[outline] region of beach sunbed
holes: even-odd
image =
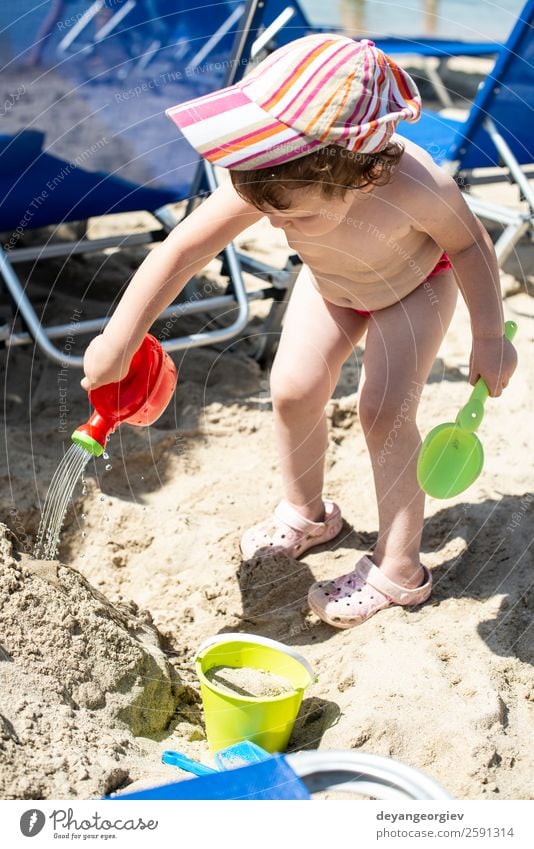
[[[484,58],[499,54],[503,47],[502,43],[490,41],[473,42],[425,37],[415,38],[393,37],[383,38],[377,37],[374,41],[378,47],[388,55],[395,56],[400,60],[404,57],[415,56],[422,60],[424,71],[432,87],[437,98],[444,107],[451,107],[453,103],[449,92],[445,85],[441,74],[451,58],[458,57],[467,57]]]
[[[29,294],[36,262],[61,257],[64,265],[72,256],[120,249],[161,240],[180,222],[170,204],[187,200],[185,216],[219,185],[212,165],[201,160],[163,114],[168,107],[232,83],[242,76],[252,58],[292,37],[287,25],[296,12],[281,0],[267,4],[250,0],[243,5],[243,18],[222,30],[212,22],[201,3],[188,15],[188,24],[202,26],[204,33],[193,52],[199,67],[172,60],[172,71],[164,49],[151,58],[149,76],[131,50],[136,39],[125,39],[115,12],[110,19],[114,24],[88,51],[84,43],[76,50],[83,15],[69,14],[70,5],[63,6],[64,19],[55,21],[46,34],[38,8],[21,16],[15,6],[4,14],[4,36],[0,45],[4,87],[9,94],[2,107],[2,134],[0,138],[0,276],[13,306],[13,319],[0,324],[0,342],[9,347],[34,343],[41,352],[60,365],[82,366],[81,346],[65,345],[65,338],[100,332],[108,317],[84,318],[84,302],[92,293],[72,293],[71,319],[60,324],[49,318],[49,296],[40,315]],[[258,345],[255,357],[268,364],[277,340],[288,290],[295,278],[297,257],[290,257],[284,268],[273,267],[237,250],[231,242],[219,256],[222,274],[230,279],[226,292],[212,297],[187,297],[186,291],[162,316],[171,324],[173,337],[163,343],[169,351],[236,340],[248,325],[250,300],[269,299],[272,305],[263,327],[255,329]],[[127,232],[105,237],[58,241],[57,228],[67,222],[83,222],[91,218],[138,210],[149,212],[156,228],[147,232]],[[177,336],[174,329],[181,317],[201,313],[217,315],[232,310],[232,320],[188,336]],[[260,288],[246,292],[242,272],[248,272],[260,280]],[[54,228],[37,245],[38,233],[25,245],[27,233],[43,227]],[[27,288],[17,274],[17,265],[32,263]],[[153,32],[143,35],[142,24],[136,25],[138,41],[143,50]],[[102,9],[103,3],[90,4],[86,24]],[[121,79],[117,71],[132,64],[135,70]],[[234,44],[230,54],[221,51],[231,36]],[[133,16],[135,4],[119,6]],[[193,21],[193,14],[201,15],[201,23]],[[109,306],[117,293],[109,292]],[[50,280],[49,295],[53,293],[54,280]],[[37,35],[42,42],[35,50]]]
[[[528,179],[528,167],[534,165],[534,136],[532,132],[532,117],[534,102],[534,0],[527,1],[506,43],[499,54],[492,70],[485,79],[465,120],[454,120],[441,114],[425,111],[417,124],[403,123],[398,132],[430,152],[435,161],[456,177],[469,176],[473,169],[500,169],[500,174],[492,172],[487,179],[490,181],[503,174],[518,188],[518,207],[503,206],[479,198],[469,192],[463,193],[472,211],[482,218],[502,225],[504,229],[494,246],[501,265],[525,233],[533,234],[534,216],[534,193]]]
[[[121,33],[123,41],[131,43],[131,58],[116,70],[120,79],[125,79],[132,74],[142,71],[158,56],[163,56],[170,64],[183,59],[187,54],[191,55],[188,67],[196,67],[207,60],[215,51],[222,49],[227,55],[231,51],[235,27],[241,18],[244,10],[244,0],[226,0],[215,5],[209,0],[198,0],[193,6],[181,0],[114,0],[113,6],[108,4],[109,13],[102,21],[97,20],[106,10],[106,0],[95,0],[89,7],[64,34],[55,50],[60,58],[73,52],[94,53],[102,42],[114,33]],[[206,28],[206,15],[210,17],[211,31]]]
[[[533,232],[534,216],[534,196],[524,166],[534,166],[534,144],[532,130],[532,113],[534,98],[534,0],[527,0],[507,41],[474,43],[433,38],[378,37],[373,39],[378,47],[390,55],[415,55],[444,62],[455,56],[486,56],[496,54],[494,67],[482,84],[470,111],[463,121],[425,110],[417,124],[400,123],[398,132],[429,151],[435,160],[463,183],[470,182],[472,169],[494,169],[485,176],[478,175],[477,181],[492,182],[505,177],[518,187],[518,203],[515,208],[483,200],[467,191],[464,195],[472,211],[483,219],[502,225],[504,230],[496,242],[495,249],[500,265],[506,260],[522,236]],[[430,79],[442,104],[450,107],[450,98],[436,69],[428,65]],[[313,32],[344,31],[339,26],[310,26]]]
[[[401,64],[404,58],[416,57],[422,61],[424,72],[434,91],[437,100],[445,107],[450,107],[454,104],[443,80],[442,74],[450,59],[457,57],[487,58],[500,53],[503,47],[503,43],[489,40],[472,42],[463,40],[420,36],[376,36],[366,33],[359,36],[371,39],[387,55],[395,56]],[[346,30],[338,25],[311,26],[311,32],[336,32],[347,35]]]

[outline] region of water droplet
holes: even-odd
[[[84,530],[82,533],[82,537],[86,537],[87,535],[87,534]]]
[[[112,465],[111,464],[107,464],[105,467],[105,470],[108,471],[112,469]]]
[[[103,497],[102,495],[100,498],[100,501],[104,501],[105,499],[104,495]]]
[[[108,460],[109,458],[109,454],[106,452],[104,452],[103,455],[103,459]]]
[[[83,522],[86,518],[86,514],[82,513],[81,516],[81,520],[83,520]]]
[[[141,476],[141,480],[144,481],[144,476]]]

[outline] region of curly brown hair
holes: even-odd
[[[403,145],[396,141],[390,143],[382,150],[373,154],[363,154],[350,151],[340,145],[333,144],[323,148],[318,151],[288,162],[262,169],[252,170],[230,170],[231,180],[236,191],[243,199],[261,210],[267,205],[278,210],[286,210],[291,206],[288,192],[311,185],[320,185],[323,197],[328,200],[338,196],[344,199],[347,191],[351,189],[361,189],[371,185],[385,185],[391,178],[392,172],[400,160],[404,152]]]

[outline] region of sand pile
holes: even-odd
[[[105,794],[132,781],[128,765],[138,752],[133,735],[150,737],[167,728],[184,689],[158,644],[158,634],[148,614],[140,612],[134,604],[112,605],[76,571],[54,561],[14,560],[5,525],[0,525],[0,603],[3,609],[0,625],[0,689],[2,694],[0,713],[0,795],[5,798],[54,798]]]

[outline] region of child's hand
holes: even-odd
[[[517,366],[517,354],[515,348],[504,336],[500,337],[473,337],[473,343],[470,360],[469,382],[473,386],[481,376],[488,386],[490,397],[497,397],[501,395],[503,389],[507,387],[509,381]]]
[[[105,335],[99,335],[92,340],[87,349],[84,356],[84,368],[85,376],[81,382],[81,386],[87,391],[95,389],[102,385],[121,380],[128,372],[132,356],[122,347],[116,348]]]

